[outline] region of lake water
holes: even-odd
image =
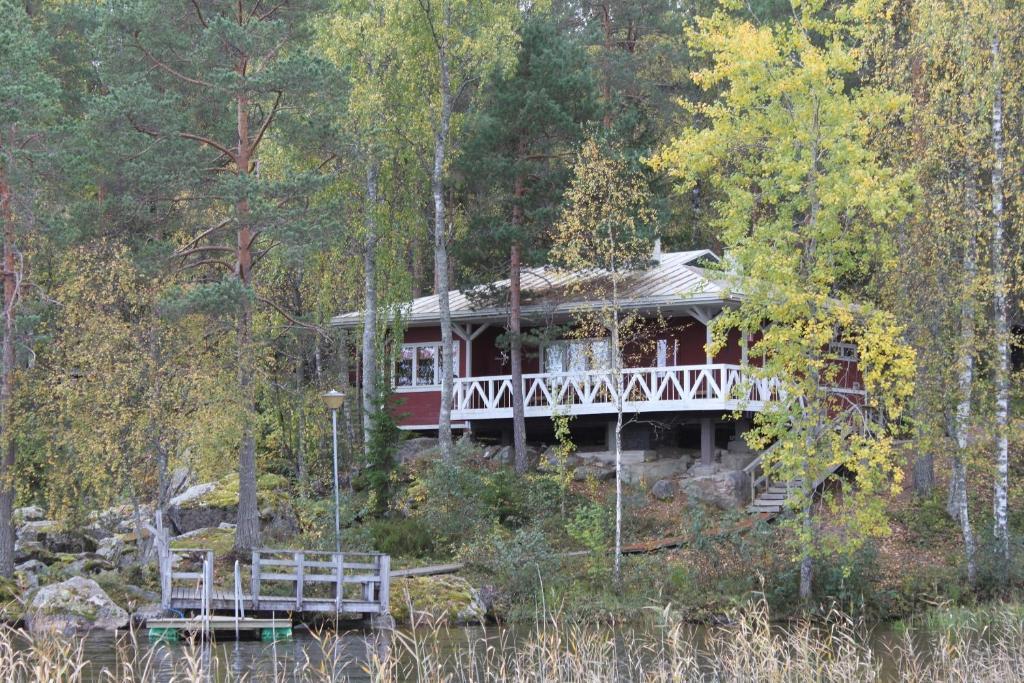
[[[167,642],[151,643],[146,641],[144,632],[139,634],[139,649],[148,660],[149,680],[162,682],[179,681],[182,675],[203,674],[195,677],[211,681],[266,681],[299,680],[298,671],[330,672],[332,678],[339,681],[370,681],[364,668],[374,648],[381,646],[381,639],[370,631],[347,631],[332,639],[326,653],[324,645],[305,628],[296,628],[293,637],[271,643],[251,639],[217,641],[210,643]],[[119,665],[118,646],[126,647],[127,637],[104,632],[94,632],[84,642],[84,653],[91,666],[87,680],[101,680],[100,672],[104,669],[113,670]]]

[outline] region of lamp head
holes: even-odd
[[[338,410],[342,405],[345,397],[344,393],[335,390],[331,390],[322,394],[321,397],[327,408],[331,410]]]

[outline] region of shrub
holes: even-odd
[[[491,533],[462,548],[457,556],[472,569],[478,571],[494,582],[500,604],[497,611],[504,613],[514,611],[516,606],[533,608],[542,588],[542,582],[550,584],[556,580],[558,562],[544,534],[536,528],[525,528],[511,532],[497,525]]]
[[[367,525],[373,537],[374,546],[377,551],[397,557],[430,558],[435,551],[434,536],[430,529],[422,520],[414,518],[391,517],[371,521]]]

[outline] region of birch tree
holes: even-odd
[[[716,191],[714,224],[730,256],[726,277],[743,297],[740,307],[725,311],[719,320],[716,345],[722,344],[720,330],[736,328],[747,333],[764,330],[749,352],[764,361],[750,370],[756,377],[781,379],[786,395],[757,414],[749,439],[757,447],[779,442],[765,465],[774,480],[798,482],[799,494],[793,497],[795,553],[800,562],[799,595],[806,605],[811,599],[814,558],[856,548],[864,538],[887,532],[882,495],[899,489],[901,471],[892,450],[893,433],[885,426],[899,416],[912,389],[913,351],[901,341],[901,327],[890,314],[871,305],[865,285],[871,272],[890,258],[889,228],[907,211],[906,177],[886,166],[870,146],[872,135],[886,120],[897,120],[906,100],[883,90],[850,90],[845,79],[860,67],[850,22],[820,0],[795,6],[792,19],[774,28],[762,27],[721,12],[699,22],[691,37],[692,48],[708,58],[708,66],[693,75],[698,85],[718,94],[709,105],[694,108],[706,125],[685,131],[653,160],[656,167],[667,170],[687,192],[699,178]],[[813,518],[814,488],[841,467],[854,474],[857,487],[843,484],[843,499],[824,497],[841,514],[843,534],[825,536]],[[846,401],[830,389],[838,380],[840,367],[829,347],[837,340],[856,344],[868,402]]]
[[[438,424],[440,450],[444,458],[450,459],[452,454],[451,415],[454,374],[453,331],[449,301],[450,277],[449,245],[452,230],[445,194],[445,174],[450,154],[456,102],[465,103],[487,75],[512,65],[519,12],[515,5],[501,0],[403,0],[405,10],[401,15],[406,34],[405,68],[415,69],[417,73],[407,78],[407,83],[428,83],[422,94],[428,105],[433,151],[430,172],[435,289],[438,297],[442,343],[441,354],[442,371],[440,408]]]
[[[566,192],[564,213],[554,229],[552,256],[555,265],[576,274],[567,294],[582,301],[599,303],[582,305],[573,313],[577,327],[576,334],[583,339],[598,337],[608,339],[608,357],[591,359],[598,365],[606,367],[608,387],[615,404],[614,444],[615,484],[614,582],[618,588],[621,578],[622,536],[622,432],[624,421],[625,388],[623,378],[623,348],[645,324],[644,318],[622,308],[622,287],[631,274],[649,266],[653,242],[655,218],[646,178],[638,172],[632,171],[623,159],[601,149],[595,140],[585,142],[577,158],[571,183]]]

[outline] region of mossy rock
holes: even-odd
[[[207,507],[230,508],[237,506],[239,495],[239,479],[237,473],[228,475],[217,481],[215,487],[207,493],[182,504],[182,508]],[[286,477],[271,473],[261,475],[257,479],[257,498],[260,506],[275,505],[286,503],[290,501],[290,482]]]
[[[181,538],[172,539],[171,547],[175,549],[199,548],[212,550],[216,557],[222,557],[230,553],[234,546],[235,530],[231,528],[212,528]]]
[[[73,577],[67,581],[42,587],[36,592],[26,612],[26,620],[30,631],[35,634],[52,633],[68,636],[93,628],[116,629],[125,626],[128,621],[128,614],[109,597],[95,581],[81,577]]]
[[[411,624],[410,608],[417,619],[422,616],[434,621],[452,624],[480,623],[485,620],[486,610],[477,591],[462,577],[449,575],[439,576],[413,577],[394,579],[391,584],[390,603],[390,613],[398,623]]]

